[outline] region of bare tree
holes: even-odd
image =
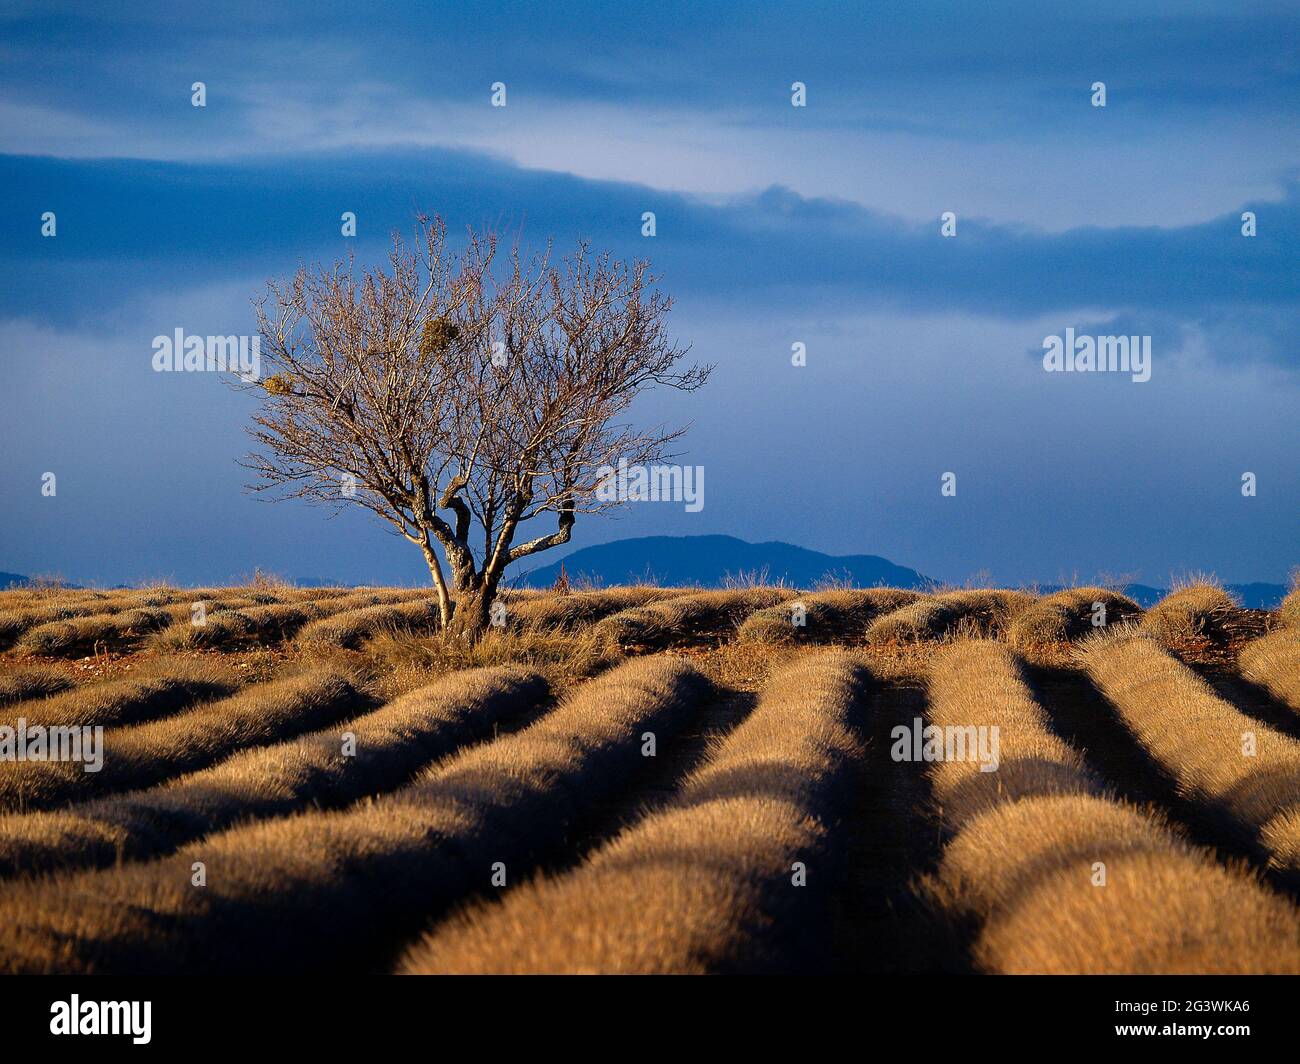
[[[337,506],[362,504],[422,551],[437,592],[444,631],[454,638],[479,639],[507,565],[568,541],[577,514],[598,512],[619,503],[596,495],[603,467],[659,462],[683,429],[639,430],[621,421],[636,396],[658,384],[690,392],[705,382],[712,366],[677,367],[687,352],[670,341],[664,323],[673,301],[659,292],[646,262],[627,264],[580,244],[573,254],[554,263],[549,253],[525,260],[517,244],[503,256],[494,232],[470,233],[464,253],[451,253],[442,221],[421,218],[416,242],[409,247],[395,235],[387,269],[357,270],[353,262],[301,270],[288,282],[273,282],[256,305],[264,365],[263,404],[249,432],[263,447],[245,463],[260,476],[254,490],[281,489],[283,495]],[[555,521],[552,530],[523,539],[523,527],[542,517]],[[450,573],[450,585],[436,546],[441,546]]]

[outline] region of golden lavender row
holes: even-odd
[[[874,588],[859,590],[832,590],[798,596],[786,602],[756,611],[745,620],[737,634],[738,641],[772,643],[827,643],[837,640],[859,640],[873,621],[922,598],[918,592],[889,588]]]
[[[297,640],[300,644],[354,647],[367,638],[387,630],[409,630],[425,632],[435,630],[440,623],[436,601],[429,599],[377,605],[336,613],[311,622],[298,632]]]
[[[1081,656],[1089,675],[1148,754],[1193,799],[1225,811],[1249,837],[1269,854],[1270,863],[1293,874],[1300,873],[1300,742],[1248,716],[1218,696],[1206,682],[1150,639],[1137,636],[1121,636],[1098,640],[1084,648]]]
[[[984,772],[979,761],[955,758],[933,762],[931,774],[936,807],[951,837],[928,893],[942,912],[977,926],[972,956],[979,969],[997,973],[1055,973],[1300,972],[1300,912],[1245,870],[1221,867],[1209,853],[1187,844],[1154,815],[1112,799],[1074,751],[1051,732],[1047,717],[1024,683],[1016,661],[1001,645],[975,640],[946,649],[931,664],[929,719],[944,737],[973,728],[998,728],[997,771]]]
[[[370,713],[290,741],[240,752],[212,767],[151,787],[54,811],[0,816],[0,877],[106,864],[162,854],[204,835],[242,821],[288,815],[312,805],[333,809],[401,785],[417,770],[469,742],[491,737],[498,723],[537,708],[548,695],[548,686],[540,676],[512,666],[461,671],[414,691]]]
[[[1284,598],[1279,608],[1279,615],[1284,624],[1292,628],[1300,628],[1300,586],[1297,586]]]
[[[198,625],[191,620],[182,620],[161,631],[153,639],[150,645],[175,650],[205,647],[227,647],[242,643],[275,643],[288,638],[304,625],[326,614],[311,603],[270,605],[226,611],[206,617]]]
[[[72,600],[48,603],[36,603],[0,609],[0,649],[8,647],[29,630],[49,623],[84,616],[116,612],[127,607],[92,599],[88,600]]]
[[[1134,600],[1120,593],[1101,587],[1069,588],[1043,597],[1012,618],[1007,630],[1007,642],[1018,650],[1027,650],[1048,644],[1070,642],[1141,616],[1141,608]]]
[[[510,605],[507,616],[511,626],[527,630],[557,629],[567,631],[598,621],[610,614],[644,605],[652,601],[673,597],[680,593],[675,590],[650,587],[622,587],[595,591],[535,597]]]
[[[12,725],[21,717],[30,725],[73,727],[127,725],[157,719],[179,711],[196,702],[231,694],[237,685],[222,669],[200,663],[179,662],[155,675],[96,683],[9,706],[0,721]]]
[[[66,674],[48,667],[27,667],[0,674],[0,706],[31,699],[41,698],[62,692],[73,686],[72,681]]]
[[[30,628],[22,634],[17,643],[19,648],[33,654],[50,655],[67,655],[88,650],[100,643],[118,645],[136,642],[173,622],[175,615],[171,609],[164,607],[136,607],[112,613],[100,613],[49,622]]]
[[[999,634],[1014,616],[1033,602],[1033,596],[1022,592],[998,590],[960,590],[923,598],[884,615],[873,622],[866,631],[867,642],[874,645],[938,639],[957,634]]]
[[[790,599],[795,595],[791,589],[758,587],[738,590],[696,591],[671,597],[614,613],[599,621],[594,630],[603,637],[622,645],[661,645],[685,633],[696,634],[728,630],[738,625],[752,612]]]
[[[700,673],[678,659],[638,659],[581,686],[556,709],[519,732],[471,748],[431,768],[408,786],[344,811],[320,811],[242,826],[214,834],[163,859],[10,883],[0,895],[0,970],[12,972],[313,972],[346,970],[382,958],[389,947],[468,893],[490,889],[494,877],[519,878],[546,854],[572,841],[572,831],[649,764],[643,753],[645,732],[656,733],[660,746],[711,697],[712,687]]]
[[[1161,642],[1174,645],[1180,645],[1204,639],[1220,643],[1228,638],[1230,626],[1240,611],[1231,596],[1219,586],[1206,583],[1198,583],[1190,586],[1176,589],[1147,611],[1141,622],[1142,628]]]
[[[202,624],[194,624],[192,616],[185,616],[151,638],[151,645],[167,649],[188,649],[208,647],[225,647],[248,642],[276,642],[289,638],[311,622],[374,606],[395,605],[428,598],[427,590],[387,589],[329,596],[316,600],[305,597],[294,597],[289,601],[231,609],[222,609],[204,617]]]
[[[1300,711],[1300,629],[1285,628],[1270,635],[1247,644],[1239,654],[1239,665],[1242,676],[1267,690],[1275,698],[1296,711]]]
[[[59,760],[0,761],[0,810],[21,812],[49,808],[126,789],[143,787],[205,766],[246,746],[261,745],[334,722],[356,707],[361,698],[346,678],[329,670],[316,670],[248,688],[226,699],[201,704],[159,720],[104,731],[102,738],[102,762],[97,771],[87,771],[87,761]]]
[[[409,973],[582,972],[647,973],[789,970],[809,961],[808,946],[827,942],[827,888],[833,877],[829,830],[842,814],[845,766],[862,752],[851,721],[867,699],[868,673],[844,657],[826,655],[802,659],[771,679],[753,713],[716,747],[708,762],[685,782],[676,798],[612,840],[571,873],[518,886],[499,903],[482,903],[446,922],[409,951],[400,968]]]
[[[0,648],[8,647],[27,632],[45,625],[93,616],[104,618],[133,609],[156,608],[174,603],[174,595],[155,591],[127,590],[107,592],[69,591],[59,592],[34,592],[19,598],[20,592],[0,592]],[[214,589],[211,596],[214,600],[243,595],[239,589]]]

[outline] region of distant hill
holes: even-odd
[[[1148,608],[1163,598],[1167,593],[1167,589],[1160,588],[1139,584],[1129,584],[1121,588],[1122,593],[1126,594],[1144,608]],[[1040,589],[1045,593],[1062,589],[1059,587],[1044,587]]]
[[[631,538],[576,550],[561,561],[570,581],[585,579],[605,586],[647,580],[666,586],[683,585],[722,586],[729,576],[751,573],[763,575],[769,581],[809,588],[828,576],[862,587],[881,586],[919,588],[930,582],[922,574],[874,555],[834,556],[781,542],[752,544],[729,535],[671,537],[667,536]],[[520,584],[526,587],[551,587],[559,575],[560,562],[525,573]]]
[[[312,577],[300,577],[292,579],[293,586],[307,588],[351,586],[330,578]],[[28,576],[0,571],[0,590],[28,586],[32,578]],[[119,583],[110,586],[109,590],[123,590],[132,588],[134,585]],[[65,583],[61,586],[71,589],[82,589],[82,585],[71,583]]]
[[[1285,585],[1255,582],[1243,584],[1226,584],[1225,589],[1238,598],[1244,607],[1259,609],[1276,609],[1290,589]],[[1161,595],[1166,594],[1162,590]]]
[[[860,587],[889,586],[920,589],[934,582],[922,574],[876,555],[830,555],[778,541],[754,544],[729,535],[669,537],[665,536],[631,538],[580,549],[561,559],[570,581],[586,580],[607,587],[646,579],[665,586],[681,585],[722,586],[729,577],[744,573],[765,573],[767,580],[809,589],[828,576]],[[1247,608],[1276,608],[1289,589],[1284,585],[1257,582],[1224,585]],[[552,586],[559,574],[561,561],[524,573],[519,586],[544,588]],[[1134,583],[1123,590],[1145,608],[1154,604],[1167,594],[1168,589]],[[1056,585],[1037,585],[1042,594],[1061,589]]]
[[[0,572],[0,591],[5,591],[6,588],[31,588],[32,578],[40,583],[40,578],[33,578],[12,572]],[[68,589],[68,591],[82,591],[82,585],[70,583],[66,580],[59,580],[59,587]]]

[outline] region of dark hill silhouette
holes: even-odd
[[[666,536],[631,538],[576,550],[561,560],[570,581],[588,580],[604,587],[646,580],[666,586],[683,585],[722,586],[728,578],[745,573],[763,573],[770,582],[782,581],[795,587],[810,588],[829,576],[860,587],[885,586],[922,589],[934,582],[920,573],[875,555],[834,556],[778,541],[754,544],[729,535],[670,537]],[[1287,592],[1285,585],[1257,582],[1224,585],[1247,608],[1276,608]],[[526,572],[515,580],[520,587],[552,587],[560,571],[561,561]],[[1134,583],[1122,589],[1147,608],[1168,594],[1165,588]],[[1039,584],[1036,589],[1045,594],[1060,589],[1059,585]]]
[[[922,574],[875,555],[834,556],[777,541],[753,544],[727,535],[673,537],[663,536],[625,539],[578,550],[562,559],[565,571],[572,582],[587,579],[605,586],[647,580],[666,586],[683,585],[721,586],[728,578],[750,573],[759,574],[772,582],[782,581],[793,586],[810,587],[829,576],[863,587],[880,586],[919,588],[930,582]],[[520,582],[524,587],[550,587],[558,577],[560,561],[525,573]]]

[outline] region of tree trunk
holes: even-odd
[[[422,549],[437,592],[441,626],[445,632],[451,621],[456,604],[451,600],[438,558],[431,545],[426,541]]]
[[[457,598],[452,615],[450,624],[446,629],[447,640],[462,642],[471,645],[476,644],[486,632],[490,622],[490,611],[494,593],[481,587],[457,592]]]

